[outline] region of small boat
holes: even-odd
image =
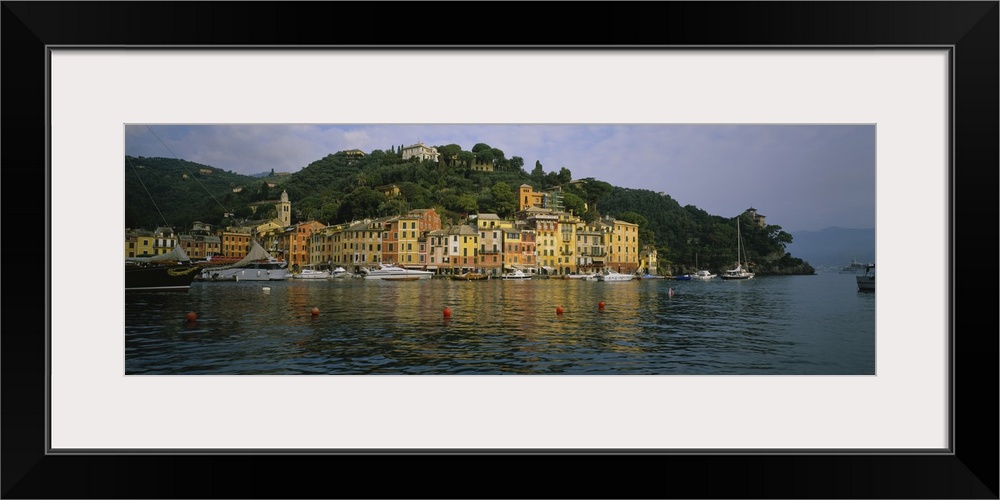
[[[839,272],[841,274],[863,274],[866,270],[866,265],[853,258],[850,264],[842,268]]]
[[[587,280],[592,277],[596,277],[597,273],[585,273],[583,274],[567,274],[563,276],[563,279],[570,279]]]
[[[465,272],[467,273],[452,275],[451,279],[456,280],[463,280],[467,281],[480,280],[485,280],[489,279],[489,276],[485,274],[473,272]]]
[[[419,276],[412,276],[401,275],[397,276],[386,276],[381,278],[382,281],[416,281],[422,278]]]
[[[716,274],[712,274],[709,270],[705,269],[701,269],[691,276],[695,279],[704,280],[708,280],[716,277]],[[696,263],[695,267],[698,268],[698,257],[696,253]]]
[[[653,275],[648,273],[641,275],[641,279],[662,279],[665,277],[658,275]]]
[[[311,279],[313,280],[318,279],[323,280],[331,278],[331,272],[326,270],[320,270],[310,267],[303,267],[300,272],[292,275],[292,279]]]
[[[345,268],[339,266],[331,271],[330,272],[330,278],[340,278],[347,277],[351,275]]]
[[[865,269],[862,275],[856,276],[856,280],[858,291],[871,292],[875,292],[875,267],[874,263],[870,263],[865,266]]]
[[[632,274],[619,273],[614,271],[609,270],[603,273],[597,275],[597,281],[608,282],[614,282],[631,281],[634,279],[634,275]]]
[[[742,263],[746,260],[745,255],[745,251],[742,246],[739,220],[737,217],[737,264],[736,268],[725,271],[720,277],[725,280],[739,280],[750,279],[754,277],[754,273],[750,272],[748,269],[744,269]]]
[[[692,276],[688,274],[683,274],[685,275],[678,275],[674,276],[674,279],[680,281],[688,281],[692,279]]]
[[[531,274],[525,273],[520,269],[516,269],[512,271],[507,273],[502,276],[502,280],[529,280],[533,277]]]
[[[397,281],[409,281],[419,279],[430,279],[434,273],[430,271],[408,269],[390,264],[382,264],[374,269],[362,269],[363,278],[372,280],[383,279],[387,279]],[[398,279],[400,278],[410,278],[408,279]]]
[[[125,262],[125,291],[150,290],[188,290],[195,278],[199,275],[200,267],[191,263],[190,259],[180,246],[175,246],[171,251],[161,255],[148,257],[127,258]]]

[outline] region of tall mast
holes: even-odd
[[[742,269],[741,250],[741,234],[740,229],[739,218],[737,218],[738,236],[738,250],[737,254],[738,260],[738,269]]]

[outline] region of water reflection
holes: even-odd
[[[678,282],[659,280],[607,283],[576,280],[486,281],[425,280],[410,282],[387,282],[356,279],[272,282],[267,293],[256,283],[197,283],[185,294],[135,294],[126,296],[125,358],[128,374],[613,374],[874,373],[874,305],[860,315],[846,303],[860,300],[854,290],[829,277],[817,288],[818,277],[761,278],[746,282]],[[198,320],[192,324],[183,320],[186,311],[198,311]],[[445,307],[452,311],[449,319],[442,314]]]

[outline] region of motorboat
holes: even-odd
[[[502,280],[530,280],[533,275],[526,273],[519,269],[514,269],[513,271],[503,274]]]
[[[381,264],[373,269],[363,269],[362,274],[365,279],[374,280],[407,281],[429,279],[433,276],[434,272],[419,270],[409,269],[390,264]]]
[[[465,273],[452,275],[450,279],[457,280],[471,281],[478,280],[488,280],[490,275],[480,273],[472,272],[467,272]]]
[[[341,278],[346,277],[351,275],[344,267],[338,267],[330,271],[330,278]]]
[[[571,279],[586,280],[592,277],[596,277],[597,273],[587,273],[585,274],[567,274],[562,277],[565,279]]]
[[[327,270],[320,270],[310,267],[303,267],[299,273],[294,273],[292,276],[293,279],[318,279],[322,280],[331,278],[331,272]]]
[[[615,271],[608,270],[603,273],[597,275],[597,281],[608,282],[614,282],[631,281],[635,278],[633,274],[620,273]]]
[[[865,266],[865,269],[862,275],[856,276],[856,280],[858,291],[871,292],[875,292],[875,267],[874,263],[870,263]]]
[[[708,280],[716,277],[718,275],[713,274],[709,271],[703,269],[696,272],[692,277],[692,278],[700,280]]]
[[[863,274],[866,270],[867,265],[854,259],[853,258],[850,264],[842,268],[839,272],[841,274]]]

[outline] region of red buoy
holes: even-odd
[[[187,313],[186,318],[188,322],[193,322],[197,319],[197,315],[196,313],[192,311]]]
[[[556,314],[558,315],[562,315],[563,313],[564,312],[562,307],[561,306],[557,306],[556,309]]]
[[[602,311],[605,309],[605,303],[602,301],[600,301],[598,305],[599,310]]]
[[[311,311],[312,316],[318,316],[319,314],[319,310],[317,307],[313,307]]]
[[[451,312],[450,308],[446,307],[443,310],[443,317],[446,318],[450,318],[451,316]]]

